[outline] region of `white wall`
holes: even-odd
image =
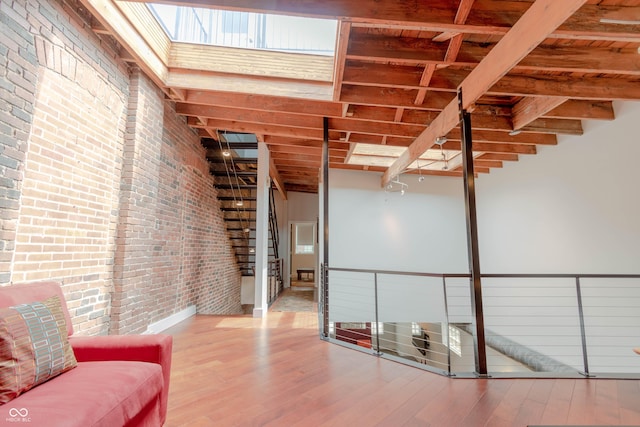
[[[583,121],[584,136],[559,136],[557,146],[540,147],[537,156],[520,156],[519,162],[506,162],[502,170],[492,169],[491,175],[482,175],[477,181],[477,194],[480,254],[483,273],[506,273],[510,272],[531,273],[640,273],[640,181],[637,170],[640,157],[640,143],[638,128],[640,124],[640,103],[615,104],[616,119],[612,122]]]
[[[402,181],[410,185],[404,196],[397,192],[385,192],[380,186],[381,174],[332,169],[330,174],[329,225],[330,266],[335,267],[422,272],[467,272],[466,235],[462,180],[438,177],[428,177],[421,183],[413,176],[402,176]]]
[[[314,222],[317,220],[319,203],[318,194],[294,192],[287,192],[288,200],[288,220],[293,222],[298,221],[309,221]]]

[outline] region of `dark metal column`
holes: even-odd
[[[323,236],[324,241],[323,248],[323,269],[322,273],[323,283],[322,289],[323,295],[323,333],[324,337],[329,337],[329,318],[328,305],[329,291],[328,286],[329,282],[328,277],[329,255],[329,177],[329,135],[328,118],[324,116],[323,121],[322,171],[323,197],[323,227],[324,231]]]
[[[461,90],[458,90],[458,100],[460,116],[460,124],[462,131],[462,145],[464,188],[466,214],[468,254],[471,277],[471,298],[473,317],[473,335],[475,351],[475,359],[476,373],[480,376],[487,376],[487,369],[485,335],[482,296],[481,277],[479,255],[477,218],[476,213],[475,184],[472,143],[471,121],[470,114],[463,107]]]

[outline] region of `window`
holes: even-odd
[[[378,334],[384,334],[384,323],[382,322],[371,322],[371,332],[372,336]]]
[[[454,326],[449,325],[449,347],[453,352],[459,356],[462,356],[461,343],[461,337],[460,330]]]
[[[295,254],[299,255],[302,254],[314,254],[314,238],[315,224],[295,224]]]
[[[422,330],[421,326],[417,323],[416,322],[412,322],[412,327],[411,325],[412,331],[412,335],[415,336],[421,336],[422,334]]]
[[[211,45],[279,51],[330,56],[334,56],[338,26],[337,20],[266,14],[171,5],[147,3],[147,5],[161,26],[173,42],[200,43]]]
[[[246,12],[226,11],[222,11],[222,32],[226,33],[247,34],[249,25],[249,14]]]

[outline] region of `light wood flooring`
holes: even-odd
[[[556,379],[451,379],[362,353],[320,340],[317,329],[317,313],[270,312],[265,320],[247,317],[196,316],[168,330],[174,337],[174,347],[167,427],[191,426],[438,426],[616,425],[640,425],[640,380]]]

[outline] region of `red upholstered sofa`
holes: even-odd
[[[54,427],[91,426],[115,427],[122,426],[162,426],[166,417],[172,346],[172,337],[167,335],[136,335],[73,337],[72,324],[60,286],[53,282],[0,287],[0,307],[9,307],[42,300],[55,295],[59,296],[67,325],[68,340],[77,360],[77,366],[21,394],[0,406],[0,426],[8,425],[17,426],[21,425]]]

